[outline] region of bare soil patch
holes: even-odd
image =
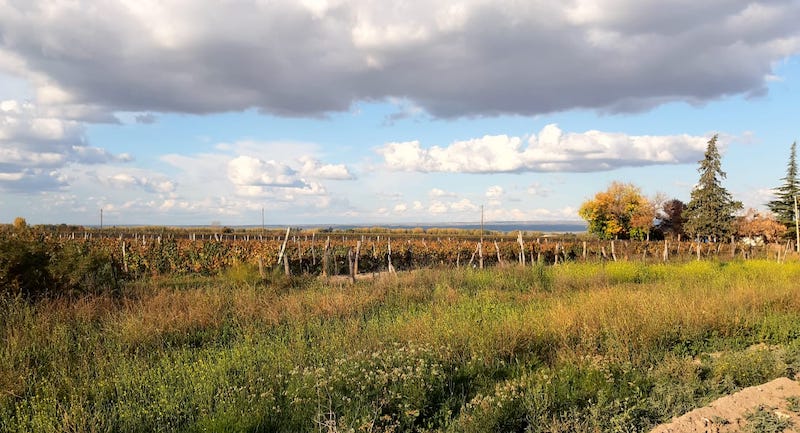
[[[779,378],[767,383],[747,388],[714,401],[705,407],[694,410],[674,419],[669,423],[663,424],[653,429],[650,433],[722,433],[745,432],[771,432],[800,433],[800,383],[788,378]]]

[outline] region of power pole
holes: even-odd
[[[794,196],[794,212],[795,216],[796,236],[796,251],[800,253],[800,219],[798,216],[798,201],[797,196]]]
[[[481,205],[481,245],[483,245],[483,205]]]

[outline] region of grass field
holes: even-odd
[[[425,270],[350,284],[307,277],[273,276],[261,282],[257,270],[242,265],[215,277],[158,278],[126,285],[118,295],[27,302],[19,299],[0,298],[0,432],[179,432],[428,431],[643,432],[660,422],[726,393],[800,370],[800,264],[756,261],[722,263],[701,261],[681,264],[654,265],[626,262],[476,270]]]

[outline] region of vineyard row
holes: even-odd
[[[258,238],[182,238],[151,236],[100,238],[85,236],[62,236],[53,240],[62,248],[71,246],[85,251],[96,249],[110,255],[128,277],[165,274],[214,274],[238,264],[258,266],[263,270],[277,267],[288,273],[302,273],[336,275],[441,267],[479,267],[512,264],[556,264],[566,261],[628,260],[655,261],[703,259],[764,258],[782,261],[793,248],[792,243],[749,246],[738,243],[716,243],[664,241],[612,241],[538,238],[487,238],[482,241],[439,237],[434,239],[375,236],[328,236],[324,238],[297,236]]]

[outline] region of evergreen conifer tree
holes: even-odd
[[[782,179],[785,183],[776,189],[775,199],[771,201],[767,204],[768,208],[773,212],[778,220],[788,227],[794,228],[794,197],[800,194],[800,188],[797,177],[796,148],[796,141],[791,146],[789,161],[787,167],[787,175]]]
[[[695,237],[707,237],[713,240],[721,239],[731,234],[733,230],[734,212],[742,208],[742,203],[734,200],[729,192],[721,185],[721,181],[726,178],[726,174],[721,168],[721,158],[716,144],[718,136],[714,135],[709,141],[703,160],[699,161],[700,180],[691,193],[691,198],[683,215],[685,221],[684,226],[685,231]]]

